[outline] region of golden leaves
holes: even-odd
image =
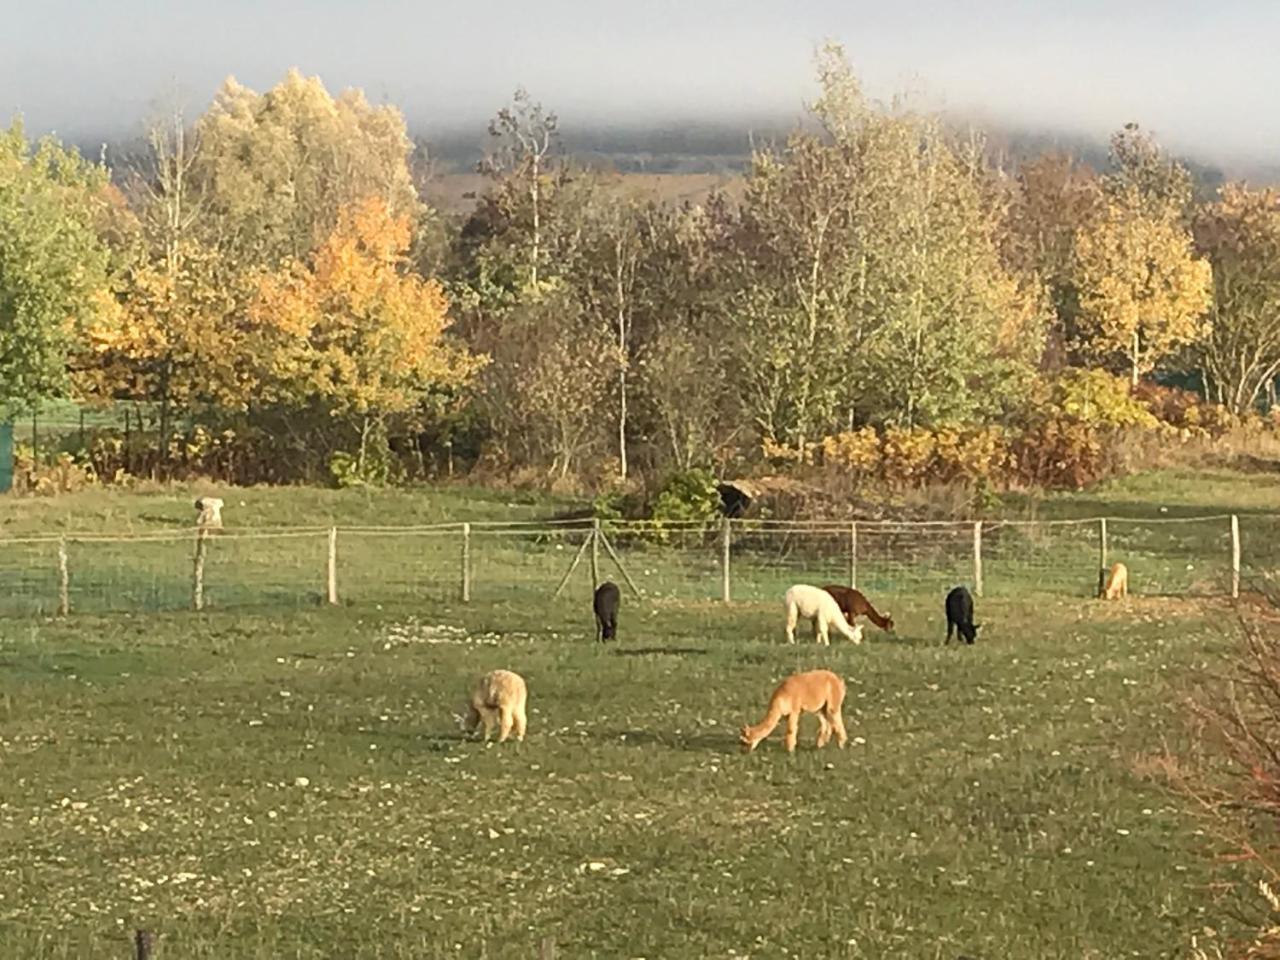
[[[380,199],[368,199],[341,209],[336,227],[315,253],[309,266],[293,261],[262,277],[248,314],[269,335],[272,380],[281,399],[321,399],[340,411],[388,413],[412,408],[428,387],[464,383],[483,361],[460,351],[443,340],[449,324],[447,297],[439,283],[408,272],[407,253],[413,237],[409,218],[394,215]]]

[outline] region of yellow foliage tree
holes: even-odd
[[[1077,232],[1074,255],[1074,283],[1079,301],[1074,347],[1082,357],[1096,362],[1127,366],[1134,385],[1140,376],[1176,348],[1198,339],[1202,332],[1202,321],[1211,304],[1212,280],[1210,264],[1195,255],[1189,233],[1176,219],[1146,210],[1136,192],[1128,191],[1108,198],[1094,218]]]
[[[180,265],[176,270],[140,251],[127,262],[116,278],[116,299],[110,310],[103,310],[87,328],[84,349],[78,360],[81,370],[77,379],[83,394],[92,399],[122,398],[157,402],[178,411],[200,401],[225,408],[244,409],[256,384],[244,329],[232,321],[236,311],[238,278],[215,252],[199,243],[183,244]]]
[[[335,416],[353,416],[360,425],[362,469],[370,428],[387,415],[412,410],[432,388],[463,384],[484,361],[447,342],[448,302],[441,285],[407,270],[413,231],[408,217],[394,215],[381,199],[368,199],[341,209],[335,229],[316,251],[309,264],[292,261],[262,277],[248,313],[261,338],[260,356],[266,360],[261,387],[263,397],[282,403],[321,403]]]
[[[395,107],[370,105],[360,90],[348,90],[332,97],[318,77],[306,77],[294,68],[274,87],[261,95],[228,78],[197,126],[201,148],[191,173],[204,194],[210,213],[220,220],[224,244],[234,247],[242,261],[275,266],[288,257],[305,257],[331,232],[340,209],[370,195],[384,198],[396,215],[416,215],[420,209],[407,161],[413,148],[402,115]]]

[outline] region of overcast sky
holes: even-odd
[[[20,111],[32,132],[56,131],[67,138],[135,133],[150,106],[176,89],[199,111],[228,74],[259,91],[275,83],[290,65],[321,76],[330,90],[359,85],[372,100],[400,105],[415,130],[474,123],[478,129],[519,83],[571,125],[576,121],[732,118],[780,112],[793,116],[812,95],[812,51],[825,37],[842,41],[871,92],[882,96],[903,88],[922,92],[933,104],[1042,129],[1105,136],[1126,121],[1137,120],[1171,146],[1213,160],[1280,161],[1280,115],[1271,98],[1280,85],[1280,60],[1272,52],[1280,31],[1280,4],[1271,0],[765,0],[488,0],[362,0],[0,0],[0,120]]]

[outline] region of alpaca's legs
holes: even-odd
[[[816,714],[819,721],[819,730],[816,744],[818,748],[824,747],[830,739],[832,732],[832,727],[823,711],[820,711]]]
[[[514,714],[515,737],[517,741],[523,741],[526,730],[527,719],[525,707],[520,707]]]
[[[480,712],[484,730],[484,741],[488,742],[491,736],[494,719],[492,711],[486,709]]]
[[[787,610],[786,633],[788,643],[794,644],[795,640],[794,633],[798,618],[798,606],[794,603],[787,603]]]
[[[836,734],[837,743],[840,748],[844,748],[848,739],[847,734],[839,708],[829,705],[823,710]]]
[[[795,710],[787,716],[786,742],[786,748],[789,753],[794,753],[797,743],[799,724],[799,710]]]
[[[953,622],[948,617],[947,630],[946,642],[948,645],[952,638],[955,626]]]
[[[820,644],[829,646],[829,625],[819,614],[815,619],[815,638]]]
[[[498,742],[505,742],[510,735],[513,724],[513,715],[510,706],[503,706],[500,710],[499,733]]]

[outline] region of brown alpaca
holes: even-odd
[[[1128,570],[1123,562],[1115,562],[1106,578],[1102,595],[1106,600],[1118,599],[1128,595]]]
[[[527,684],[521,676],[513,672],[499,669],[491,672],[479,678],[472,689],[469,702],[469,710],[463,729],[472,733],[483,721],[485,741],[489,739],[493,726],[497,725],[499,729],[498,742],[505,742],[514,728],[516,741],[523,741],[526,729]]]
[[[882,630],[891,632],[895,629],[892,616],[879,614],[863,594],[855,589],[829,583],[822,588],[836,600],[847,621],[852,624],[857,615],[865,616]]]
[[[759,742],[769,736],[783,717],[787,717],[786,748],[790,754],[795,751],[801,713],[817,713],[820,725],[817,741],[817,748],[825,747],[834,729],[839,747],[843,748],[848,740],[841,714],[841,708],[846,692],[845,682],[829,670],[815,670],[790,675],[775,690],[771,697],[766,715],[758,725],[743,725],[739,739],[746,753],[753,751]]]

